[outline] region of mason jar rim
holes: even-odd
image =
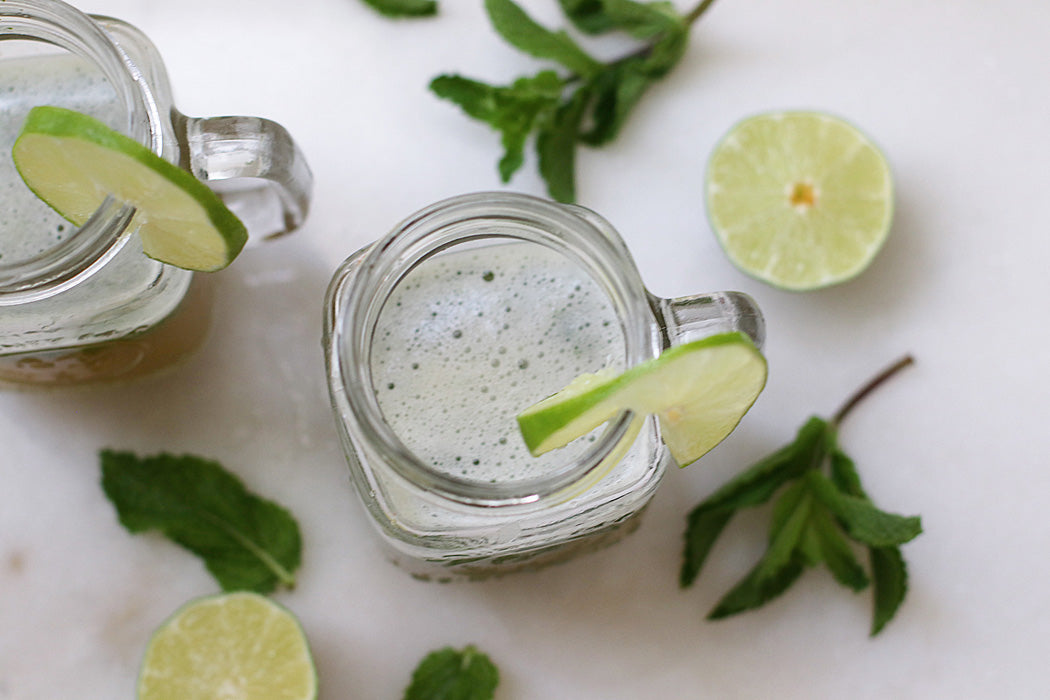
[[[108,18],[90,16],[60,0],[6,0],[0,4],[0,41],[18,40],[37,41],[53,45],[92,62],[99,68],[124,105],[127,116],[124,133],[160,154],[164,145],[160,114],[151,91],[141,72],[126,54],[95,20]],[[112,258],[128,240],[127,233],[135,208],[108,197],[83,226],[59,244],[33,257],[11,263],[0,263],[0,306],[20,304],[43,299],[70,288],[92,274]]]
[[[385,420],[374,392],[371,373],[371,338],[385,302],[405,274],[428,257],[459,243],[488,238],[515,238],[545,245],[567,255],[583,268],[607,295],[621,324],[628,367],[651,356],[651,324],[644,286],[628,251],[616,232],[592,211],[521,194],[501,192],[480,192],[444,199],[412,215],[357,257],[352,279],[333,280],[330,303],[330,370],[336,370],[351,414],[340,419],[355,422],[356,433],[394,472],[419,488],[464,504],[490,506],[524,504],[567,493],[590,477],[626,438],[633,415],[627,411],[611,422],[586,453],[547,476],[496,484],[459,478],[434,470],[404,445]]]

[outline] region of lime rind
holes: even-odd
[[[163,159],[141,144],[85,114],[52,106],[40,106],[32,109],[13,148],[15,165],[31,190],[66,219],[79,226],[83,225],[109,195],[136,208],[135,221],[145,254],[162,262],[197,271],[214,271],[227,266],[241,250],[247,240],[247,232],[242,222],[231,212],[214,192],[188,172]]]
[[[735,332],[720,334],[670,348],[658,357],[630,368],[620,375],[584,375],[559,392],[523,411],[518,417],[519,428],[527,447],[536,455],[561,447],[627,410],[639,415],[657,415],[663,439],[677,463],[684,466],[695,461],[729,435],[756,400],[765,384],[767,367],[765,359],[746,335]]]
[[[137,700],[211,700],[218,697],[249,698],[256,700],[316,700],[318,690],[316,668],[299,621],[286,608],[264,596],[246,590],[195,599],[182,606],[153,633],[144,656],[137,684]]]
[[[891,227],[894,207],[894,188],[890,168],[879,148],[863,132],[842,119],[813,111],[769,112],[746,118],[734,125],[716,147],[707,165],[706,188],[707,214],[718,241],[732,262],[745,273],[777,287],[790,290],[816,289],[847,281],[866,269],[883,245]],[[793,186],[811,187],[817,201],[811,206],[793,203]]]

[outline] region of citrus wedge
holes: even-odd
[[[236,700],[313,700],[317,693],[316,675],[307,642],[297,621],[286,609],[261,595],[247,592],[237,592],[197,599],[182,607],[155,632],[147,648],[138,680],[138,700],[214,700],[221,697]]]
[[[212,271],[228,266],[248,239],[245,227],[211,190],[188,172],[163,159],[141,144],[85,114],[52,106],[40,106],[31,110],[13,148],[14,162],[21,176],[33,192],[66,219],[81,227],[109,195],[136,208],[135,221],[144,252],[159,261],[191,270]]]
[[[527,447],[535,455],[563,446],[628,409],[638,415],[656,414],[662,438],[677,463],[683,467],[694,462],[724,439],[736,426],[764,388],[767,374],[766,360],[746,335],[734,332],[716,335],[670,348],[658,357],[637,365],[620,374],[605,373],[582,375],[561,391],[527,409],[518,416],[519,427]]]
[[[706,185],[707,212],[714,232],[732,262],[745,273],[778,287],[791,290],[816,289],[849,280],[867,267],[888,236],[893,212],[893,185],[889,166],[878,148],[859,130],[838,118],[815,112],[777,112],[753,116],[735,125],[715,148],[707,166]]]

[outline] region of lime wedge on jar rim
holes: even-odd
[[[735,124],[715,148],[706,170],[706,204],[711,226],[730,260],[743,272],[780,288],[791,290],[817,289],[851,279],[868,266],[888,236],[893,212],[893,182],[887,161],[873,142],[858,129],[839,118],[816,112],[786,111],[756,115]]]
[[[297,620],[283,607],[263,596],[248,592],[237,592],[197,599],[182,607],[155,632],[148,645],[138,680],[138,700],[214,700],[219,697],[243,700],[313,700],[317,694],[316,672],[305,637]]]
[[[209,188],[187,172],[160,157],[141,144],[85,114],[52,106],[39,106],[31,110],[13,148],[14,162],[22,178],[33,192],[66,219],[81,227],[109,195],[136,208],[135,221],[144,252],[150,257],[175,266],[198,271],[212,271],[227,267],[248,240],[244,225]]]
[[[670,348],[657,357],[630,368],[620,374],[599,373],[581,375],[562,390],[525,410],[517,417],[521,433],[528,448],[535,455],[563,446],[628,409],[638,415],[657,415],[662,438],[677,464],[685,466],[697,460],[729,435],[752,405],[765,386],[768,363],[746,334],[734,332],[712,336]]]

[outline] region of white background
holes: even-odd
[[[158,536],[132,536],[122,529],[98,485],[99,448],[196,453],[218,459],[256,491],[286,504],[300,520],[305,542],[298,589],[275,596],[301,618],[316,657],[323,700],[399,698],[417,661],[435,647],[476,643],[503,671],[498,700],[677,698],[1045,698],[1050,610],[1050,445],[1046,321],[1050,307],[1050,206],[1046,165],[1050,160],[1050,8],[1037,0],[951,1],[721,0],[695,28],[690,50],[677,70],[648,94],[616,144],[580,154],[578,198],[620,229],[652,291],[665,297],[730,288],[752,293],[767,314],[770,383],[749,416],[729,440],[690,469],[668,474],[638,532],[615,547],[548,570],[481,584],[420,584],[385,561],[352,489],[327,403],[319,342],[322,291],[339,261],[416,209],[448,195],[501,187],[495,172],[499,136],[428,93],[429,78],[447,71],[503,83],[540,66],[496,37],[477,0],[443,0],[439,18],[397,22],[380,17],[357,0],[84,0],[81,9],[121,17],[149,34],[166,60],[180,110],[195,115],[246,114],[273,118],[296,135],[317,177],[310,221],[294,236],[248,251],[218,279],[217,321],[204,348],[174,372],[131,385],[86,391],[0,394],[0,700],[131,699],[140,657],[151,631],[183,602],[217,590],[198,560]],[[810,413],[828,414],[864,379],[906,351],[918,362],[854,412],[841,435],[875,501],[891,511],[922,515],[925,533],[904,547],[912,588],[898,616],[879,637],[869,639],[870,593],[851,594],[822,570],[810,570],[787,594],[762,610],[712,624],[703,616],[761,553],[767,511],[746,512],[731,524],[694,589],[680,591],[676,581],[685,513],[733,473],[787,440]],[[723,256],[706,222],[701,194],[705,159],[720,136],[737,120],[756,111],[799,107],[825,110],[849,118],[881,144],[896,174],[897,212],[890,240],[868,271],[849,284],[814,293],[779,292],[739,273]],[[522,4],[549,26],[563,23],[554,0],[531,0]],[[510,188],[543,195],[531,158]],[[595,52],[613,56],[626,46],[598,43]]]

